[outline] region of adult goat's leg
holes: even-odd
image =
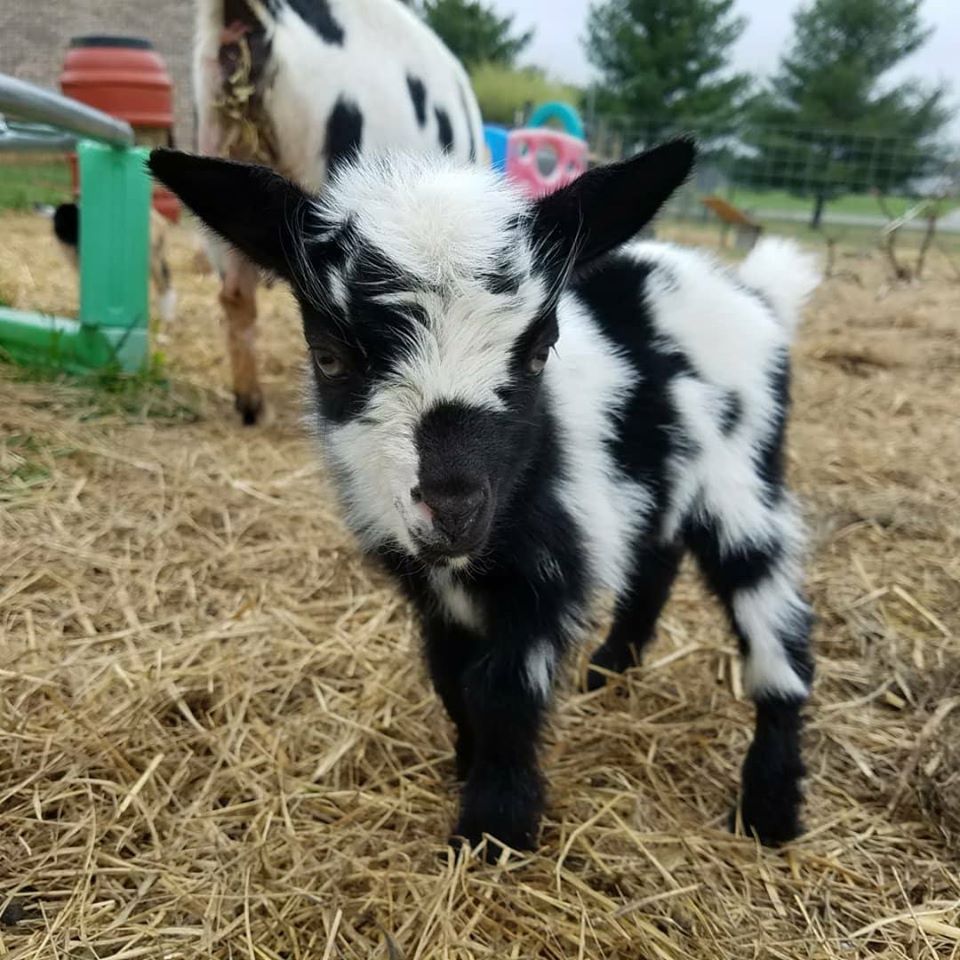
[[[263,397],[257,374],[256,343],[256,292],[259,269],[233,250],[226,254],[220,294],[220,302],[225,312],[227,341],[232,371],[235,405],[245,425],[255,425],[263,409]]]

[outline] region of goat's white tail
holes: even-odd
[[[768,237],[760,240],[739,267],[739,278],[748,286],[757,291],[769,302],[780,321],[791,334],[799,323],[801,307],[819,284],[822,275],[817,257],[792,240],[779,237]]]

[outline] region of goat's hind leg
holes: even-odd
[[[630,590],[618,602],[611,631],[602,646],[597,649],[591,659],[586,682],[587,689],[591,691],[601,688],[606,682],[608,673],[622,673],[631,666],[638,664],[643,651],[652,638],[657,620],[667,600],[678,571],[683,551],[679,546],[645,546],[640,549],[635,562]]]
[[[798,532],[787,501],[770,508],[766,537],[738,543],[722,536],[720,524],[705,520],[690,529],[688,539],[709,584],[727,609],[744,657],[744,683],[756,706],[756,728],[743,768],[740,810],[744,829],[768,845],[778,845],[800,834],[801,780],[804,774],[800,743],[801,709],[808,696],[814,671],[808,643],[813,617],[802,590]]]

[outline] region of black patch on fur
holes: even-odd
[[[754,588],[771,575],[783,552],[783,545],[779,543],[741,545],[735,548],[722,544],[719,528],[715,522],[698,519],[687,524],[684,529],[685,541],[695,555],[707,585],[723,604],[737,638],[741,652],[746,655],[749,649],[749,639],[740,628],[735,619],[733,604],[736,594]],[[814,666],[809,647],[809,637],[814,618],[808,607],[792,606],[783,612],[790,615],[780,624],[777,634],[798,677],[809,687],[813,680]]]
[[[739,395],[734,390],[727,390],[724,394],[719,418],[721,431],[726,436],[730,436],[741,422],[743,414],[743,404]]]
[[[476,145],[470,111],[467,104],[467,99],[462,86],[459,89],[460,104],[463,111],[465,127],[468,132],[469,141],[468,156],[471,163],[476,161]]]
[[[327,175],[335,173],[339,166],[350,161],[359,153],[362,142],[363,117],[358,107],[352,102],[341,96],[337,101],[327,121],[324,153],[327,159]]]
[[[76,203],[62,203],[55,209],[53,217],[53,229],[58,240],[68,246],[77,247],[79,242],[79,210]]]
[[[518,293],[522,278],[520,274],[509,270],[497,271],[483,275],[481,281],[486,289],[491,293],[497,295],[508,295],[512,296]]]
[[[454,139],[452,125],[448,113],[440,107],[436,107],[434,111],[436,117],[438,128],[438,138],[440,146],[445,153],[452,152],[454,145]]]
[[[262,24],[257,16],[245,0],[223,0],[223,27],[239,23],[250,29],[262,29]],[[280,0],[267,0],[266,4],[268,12],[273,16],[278,15],[281,5]]]
[[[790,375],[789,354],[784,348],[775,359],[773,367],[767,372],[767,378],[770,389],[770,398],[777,405],[771,412],[772,426],[761,443],[758,461],[758,468],[764,484],[765,500],[768,505],[774,506],[782,500],[784,488],[784,468],[783,461],[787,422],[790,404]]]
[[[394,369],[406,352],[418,326],[426,322],[422,309],[414,304],[383,304],[376,299],[382,295],[422,289],[422,283],[406,272],[375,245],[361,241],[352,224],[347,223],[324,249],[317,270],[322,270],[325,281],[335,269],[343,280],[347,302],[344,308],[329,301],[320,306],[300,299],[305,337],[309,347],[318,349],[330,344],[349,360],[352,374],[341,381],[328,381],[315,372],[316,398],[323,417],[336,424],[361,416],[372,392]]]
[[[519,288],[523,278],[522,274],[513,266],[512,250],[504,249],[497,258],[494,264],[494,268],[491,272],[483,274],[480,279],[486,289],[491,293],[497,295],[515,295],[519,292]]]
[[[670,395],[670,381],[679,376],[694,376],[695,372],[683,351],[670,349],[653,325],[646,296],[646,286],[653,271],[663,276],[661,269],[653,263],[638,263],[634,258],[616,253],[605,256],[573,281],[572,289],[583,301],[609,341],[621,349],[638,373],[638,382],[624,404],[611,448],[614,459],[630,478],[647,484],[661,510],[667,500],[666,461],[671,454],[693,450],[694,440],[683,431]],[[564,350],[562,336],[557,349]]]
[[[734,592],[752,589],[770,573],[782,553],[782,547],[779,543],[763,546],[751,544],[740,545],[735,548],[723,546],[719,527],[716,521],[699,518],[686,524],[683,532],[686,543],[696,556],[704,576],[711,590],[725,602],[732,600]]]
[[[426,90],[422,80],[408,73],[406,79],[409,94],[413,105],[418,125],[421,128],[425,127],[427,121],[426,102]]]
[[[345,34],[342,27],[333,16],[328,0],[286,0],[289,5],[314,31],[317,35],[327,43],[340,46],[344,44]]]
[[[498,389],[499,398],[512,407],[517,405],[516,396],[523,396],[526,392],[539,389],[540,375],[531,374],[527,368],[529,360],[538,352],[551,348],[556,344],[559,334],[556,304],[552,303],[543,308],[514,343],[511,359],[512,378],[508,386]]]

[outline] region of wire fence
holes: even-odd
[[[734,126],[705,123],[684,124],[599,116],[588,121],[588,137],[595,162],[617,160],[681,133],[693,133],[700,145],[700,159],[694,181],[674,199],[669,211],[675,217],[704,219],[709,215],[702,201],[708,197],[722,197],[755,219],[822,226],[881,227],[892,219],[907,215],[907,226],[922,227],[922,219],[935,210],[942,230],[960,232],[960,145],[947,142],[922,142],[881,132],[855,133],[818,128],[761,126],[749,124]]]
[[[905,218],[902,231],[907,237],[924,232],[931,211],[937,215],[937,230],[960,244],[960,145],[946,142],[922,143],[886,134],[742,125],[734,127],[705,123],[682,124],[601,116],[587,119],[587,135],[595,162],[615,161],[680,133],[693,133],[700,145],[700,158],[694,179],[674,196],[665,213],[668,218],[704,226],[722,226],[706,201],[720,197],[756,222],[782,230],[807,231],[811,226],[871,241],[895,218]],[[71,199],[71,181],[66,155],[0,152],[0,210],[38,208]]]

